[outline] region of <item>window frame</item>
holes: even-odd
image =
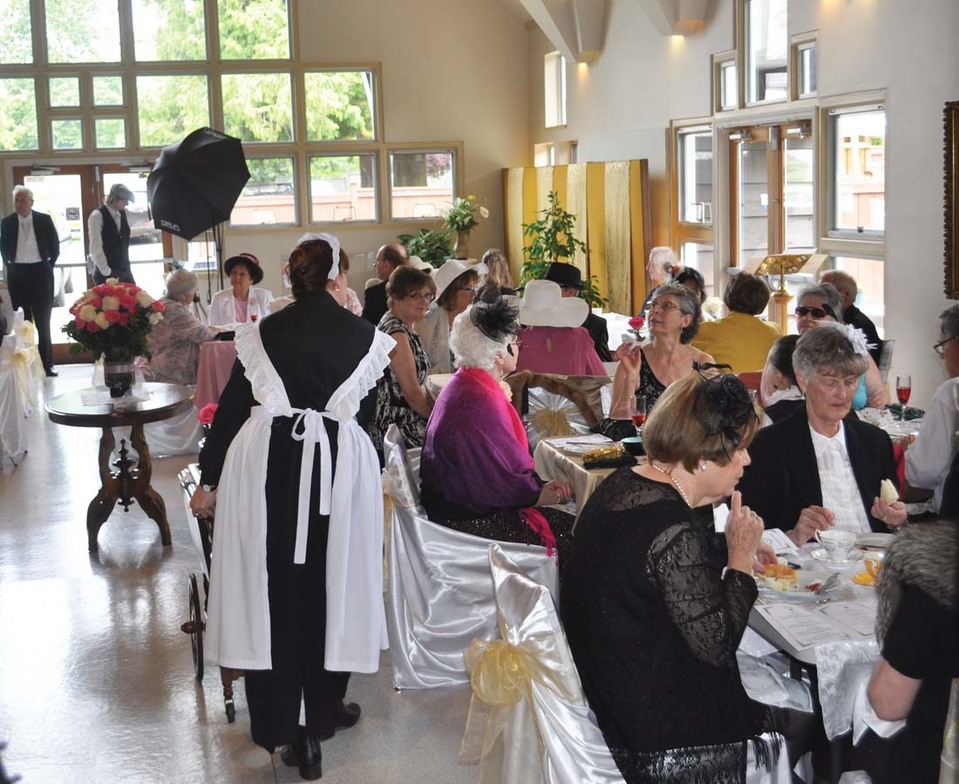
[[[712,133],[713,149],[712,168],[714,192],[712,203],[715,207],[717,191],[715,174],[717,170],[717,133],[712,118],[694,118],[686,120],[671,122],[669,136],[670,218],[670,244],[679,257],[685,244],[690,243],[710,246],[713,250],[713,290],[706,293],[710,295],[718,293],[716,289],[715,262],[717,254],[715,238],[716,210],[712,210],[711,223],[694,223],[681,220],[680,185],[680,175],[681,169],[679,157],[682,153],[681,135],[707,130]]]
[[[459,189],[462,149],[462,145],[451,145],[447,146],[433,145],[426,147],[400,147],[392,144],[386,151],[383,165],[387,189],[382,199],[383,205],[386,209],[386,216],[390,222],[404,224],[423,222],[425,220],[437,220],[441,216],[431,217],[398,217],[393,214],[393,186],[390,163],[393,154],[416,153],[428,154],[435,153],[448,153],[452,155],[452,171],[451,202],[463,192]]]
[[[218,0],[202,0],[207,61],[139,61],[135,59],[131,0],[119,0],[121,31],[121,61],[117,63],[51,63],[48,58],[45,19],[31,18],[33,62],[4,65],[4,79],[28,79],[33,83],[37,144],[29,149],[0,151],[8,175],[14,166],[29,163],[54,166],[90,161],[91,157],[104,164],[114,162],[150,166],[163,145],[144,145],[141,141],[137,76],[204,75],[208,84],[210,126],[223,128],[221,75],[283,71],[291,74],[292,92],[293,139],[288,142],[244,142],[244,147],[252,157],[288,157],[294,159],[295,224],[275,224],[279,230],[290,225],[306,227],[335,226],[337,231],[378,227],[406,231],[417,219],[393,219],[387,162],[390,151],[419,150],[454,150],[457,170],[453,180],[453,197],[465,194],[465,159],[462,141],[436,140],[387,143],[384,131],[382,64],[375,61],[302,61],[293,21],[298,18],[298,0],[286,0],[290,38],[290,57],[277,59],[229,60],[220,58]],[[374,140],[306,141],[305,73],[319,71],[366,71],[373,74]],[[368,221],[323,223],[311,222],[309,159],[315,155],[348,155],[372,153],[376,162],[377,219],[375,224]],[[53,150],[51,120],[80,117],[83,149]],[[80,77],[80,106],[51,108],[49,104],[49,78]],[[100,148],[96,147],[96,119],[123,119],[125,123],[125,146],[121,148]],[[100,105],[94,104],[93,79],[101,76],[120,77],[123,95],[120,104]],[[265,224],[239,224],[237,230],[273,228]]]
[[[790,40],[788,69],[789,73],[789,93],[790,101],[806,100],[814,98],[818,95],[818,83],[819,79],[818,68],[819,57],[818,59],[819,40],[818,31],[811,31],[791,36]],[[801,92],[803,70],[802,65],[802,53],[808,49],[813,49],[817,52],[816,65],[816,77],[817,89],[805,92]]]

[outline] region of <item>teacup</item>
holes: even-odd
[[[856,541],[856,536],[853,532],[835,529],[817,531],[815,537],[820,544],[825,548],[829,560],[836,561],[842,561],[846,560]]]

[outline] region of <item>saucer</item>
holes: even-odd
[[[851,550],[845,559],[834,559],[830,558],[825,548],[819,548],[812,551],[810,555],[815,559],[822,562],[837,565],[848,565],[857,563],[862,560],[864,556],[862,552],[857,550]]]

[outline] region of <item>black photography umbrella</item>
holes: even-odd
[[[193,131],[180,142],[162,149],[147,180],[147,194],[156,227],[189,240],[212,228],[219,270],[222,262],[222,223],[228,220],[234,205],[250,176],[240,140],[205,126]]]

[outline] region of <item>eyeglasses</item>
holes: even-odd
[[[424,293],[411,293],[406,295],[405,298],[410,299],[421,301],[430,302],[434,300],[435,296],[433,293],[428,292]]]
[[[649,310],[659,309],[660,311],[667,312],[675,310],[680,310],[680,306],[668,300],[664,301],[657,300],[652,303]]]
[[[459,292],[465,292],[474,293],[478,288],[474,286],[472,287],[457,287],[455,290]]]
[[[521,345],[521,340],[514,340],[507,344],[506,349],[507,353],[511,356],[515,356],[514,347],[518,351]]]
[[[941,341],[933,346],[934,351],[941,357],[944,355],[945,345],[954,340],[959,336],[954,336],[945,339]]]
[[[815,319],[824,319],[828,315],[829,315],[825,309],[819,307],[801,306],[796,307],[794,312],[797,317],[804,317],[811,314]]]

